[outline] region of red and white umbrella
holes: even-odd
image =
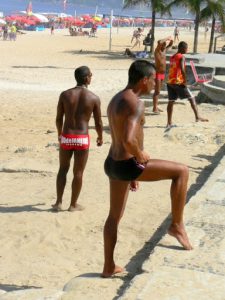
[[[6,24],[6,21],[2,19],[0,19],[0,25],[2,25]]]

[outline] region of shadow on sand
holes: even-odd
[[[21,290],[32,289],[42,289],[42,287],[31,286],[23,285],[20,286],[12,284],[5,284],[1,283],[0,286],[0,290],[3,290],[7,292],[17,291]]]
[[[43,209],[36,207],[38,206],[42,206],[46,204],[44,203],[36,203],[38,204],[28,205],[18,206],[14,206],[8,207],[10,206],[4,206],[0,204],[0,213],[12,213],[29,212],[41,212],[52,211],[52,209]]]

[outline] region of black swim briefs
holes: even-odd
[[[173,84],[167,84],[168,95],[169,101],[174,101],[178,99],[178,98],[183,99],[189,99],[193,98],[193,96],[191,92],[187,87],[188,86],[183,85]]]
[[[135,158],[133,157],[127,160],[123,160],[117,161],[108,156],[105,161],[104,165],[104,169],[106,174],[109,178],[114,179],[126,181],[132,181],[136,179],[142,173],[145,168],[145,166],[137,162]]]

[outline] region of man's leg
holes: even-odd
[[[131,48],[132,49],[138,45],[138,41],[137,38],[134,44]]]
[[[174,102],[176,101],[170,100],[168,101],[167,110],[167,127],[170,127],[172,124],[172,117]]]
[[[199,116],[197,105],[194,97],[192,98],[190,98],[188,99],[191,105],[191,107],[193,110],[195,117],[196,122],[200,121],[203,122],[208,122],[208,119],[203,118]]]
[[[64,193],[64,189],[66,184],[66,177],[70,166],[70,162],[73,152],[74,151],[68,150],[64,150],[61,148],[60,147],[59,154],[59,163],[60,165],[59,170],[57,176],[56,184],[57,198],[56,203],[53,205],[52,206],[54,210],[61,210],[63,193]]]
[[[73,211],[81,210],[84,208],[83,207],[77,204],[77,202],[82,186],[83,173],[88,159],[89,151],[89,150],[78,150],[74,151],[74,164],[73,173],[72,190],[71,201],[70,206],[68,210],[72,212]]]
[[[115,264],[113,254],[114,256],[114,250],[117,240],[117,234],[118,226],[119,222],[123,215],[128,195],[129,191],[130,183],[131,182],[125,181],[114,180],[110,179],[110,209],[108,217],[105,223],[104,230],[104,256],[105,260],[102,275],[102,277],[109,277],[116,273],[119,273],[123,271],[123,269]]]
[[[188,169],[185,165],[174,162],[161,160],[150,160],[147,164],[143,172],[137,179],[139,181],[154,181],[170,179],[172,180],[170,194],[171,198],[171,202],[172,210],[171,208],[172,218],[172,222],[169,228],[168,233],[176,238],[181,245],[187,250],[193,249],[190,243],[184,226],[183,219],[183,212],[186,201],[187,185],[189,173]]]
[[[158,100],[161,88],[162,82],[162,80],[156,79],[155,80],[155,90],[153,96],[153,112],[158,113],[162,112],[162,110],[158,108]]]

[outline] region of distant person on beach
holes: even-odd
[[[144,48],[144,52],[145,50],[147,53],[148,47],[152,46],[151,45],[151,33],[149,32],[146,36],[143,41],[143,45],[145,46]]]
[[[53,23],[51,26],[51,35],[55,34],[54,33],[54,31],[55,27]]]
[[[143,127],[145,122],[144,117],[144,103],[140,100],[140,96],[147,94],[154,88],[155,82],[155,70],[154,65],[145,60],[137,60],[130,65],[128,84],[125,89],[119,92],[113,97],[108,106],[107,113],[112,141],[108,156],[105,161],[104,167],[106,175],[109,177],[110,193],[110,207],[109,214],[104,227],[104,265],[102,277],[109,277],[115,274],[123,271],[123,269],[115,264],[114,259],[114,250],[116,245],[118,226],[124,212],[129,192],[129,190],[137,190],[139,181],[146,181],[171,180],[171,186],[172,220],[169,228],[168,233],[177,239],[180,244],[187,250],[192,250],[183,222],[183,212],[186,199],[188,176],[188,168],[184,165],[174,162],[155,159],[151,159],[149,154],[143,148]]]
[[[3,28],[3,39],[5,42],[8,38],[8,29],[9,31],[8,25],[5,25]]]
[[[144,29],[138,28],[138,29],[135,36],[135,42],[133,46],[130,48],[132,49],[137,46],[140,48],[141,43],[141,39],[142,33]]]
[[[188,48],[188,44],[183,41],[178,44],[178,49],[177,53],[170,57],[170,63],[168,79],[167,83],[168,97],[169,99],[167,107],[167,128],[169,129],[172,125],[172,119],[173,107],[175,102],[178,98],[183,99],[188,99],[190,103],[194,113],[196,122],[200,121],[204,122],[208,121],[208,120],[199,116],[198,110],[195,99],[191,92],[187,87],[187,79],[185,62],[185,58],[184,54],[187,53]]]
[[[132,44],[134,39],[136,39],[136,34],[138,33],[139,27],[137,30],[136,28],[133,32],[131,40],[131,44]]]
[[[10,41],[16,41],[17,33],[17,28],[13,23],[10,28],[9,37]]]
[[[96,37],[97,27],[98,26],[94,23],[93,22],[90,33],[90,37]]]
[[[153,96],[153,113],[158,114],[163,111],[158,107],[158,100],[163,82],[164,82],[166,69],[166,50],[171,47],[172,47],[173,43],[173,41],[171,37],[170,36],[166,38],[158,41],[157,46],[154,52],[155,64],[156,69],[155,86],[155,90]]]
[[[57,198],[56,203],[52,206],[54,210],[58,211],[62,209],[62,199],[66,181],[67,174],[69,169],[72,156],[74,155],[73,176],[71,202],[68,211],[74,211],[83,209],[77,202],[81,190],[83,173],[87,162],[89,152],[90,140],[88,132],[88,124],[93,112],[95,127],[97,134],[97,146],[101,146],[103,142],[102,133],[103,129],[101,117],[100,100],[95,94],[88,90],[88,86],[91,82],[92,74],[90,70],[87,66],[82,66],[77,68],[74,73],[77,84],[74,88],[62,92],[59,99],[57,108],[56,125],[58,133],[58,139],[60,144],[59,157],[59,163],[60,165],[57,177],[56,185],[57,191]]]
[[[179,43],[179,30],[177,24],[174,29],[174,44],[176,41],[176,39]]]
[[[206,41],[207,37],[207,34],[209,30],[209,27],[207,26],[205,26],[204,38]]]

